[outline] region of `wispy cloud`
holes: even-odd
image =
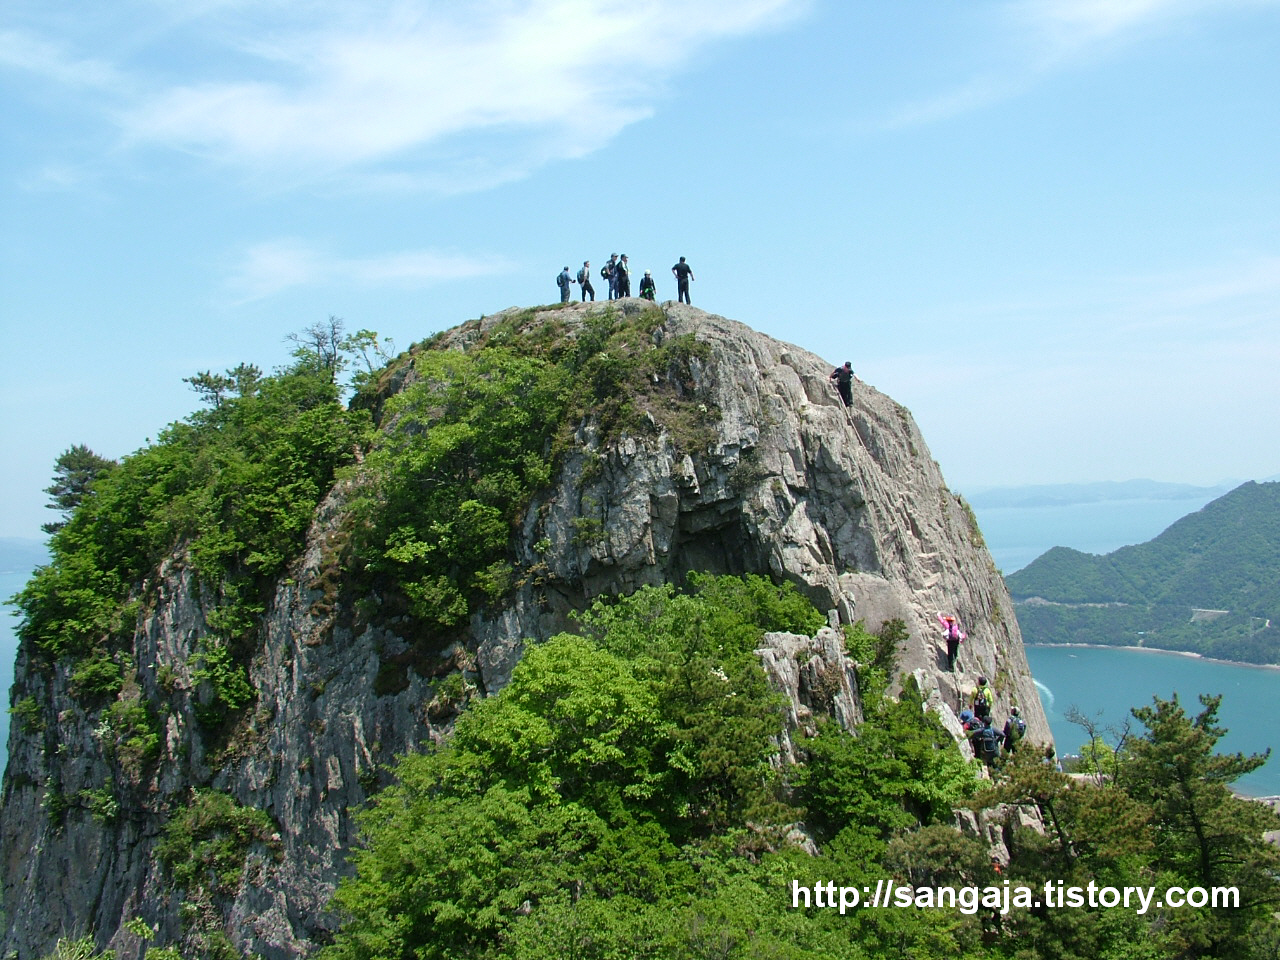
[[[255,245],[246,251],[229,281],[229,286],[242,303],[261,299],[298,286],[321,284],[422,287],[449,280],[498,274],[509,269],[509,264],[500,258],[473,257],[432,250],[403,251],[372,257],[343,257],[315,247],[300,240],[280,239]]]
[[[1103,53],[1143,37],[1173,22],[1199,16],[1214,16],[1238,8],[1280,6],[1280,0],[1009,0],[991,23],[1004,35],[1004,59],[998,63],[985,62],[976,75],[958,83],[955,87],[901,106],[891,112],[885,124],[891,128],[916,126],[955,117],[1019,95],[1047,76],[1092,60]],[[980,8],[979,15],[988,16],[990,11]]]
[[[27,31],[15,30],[0,30],[0,67],[29,74],[66,86],[78,88],[100,88],[118,86],[122,80],[121,74],[113,65],[100,59],[77,56],[65,46]]]
[[[886,125],[891,128],[919,126],[944,120],[959,115],[966,114],[1007,98],[1014,90],[1014,85],[1008,80],[998,80],[994,77],[979,77],[971,80],[956,88],[935,96],[901,106],[892,113]]]
[[[772,27],[806,10],[809,0],[487,0],[443,4],[420,0],[388,0],[360,5],[314,0],[299,4],[212,3],[200,8],[198,30],[181,18],[170,27],[163,70],[141,52],[116,66],[81,57],[55,44],[22,35],[0,36],[0,61],[58,82],[120,85],[121,73],[130,73],[139,92],[124,98],[114,116],[128,144],[184,150],[255,175],[318,178],[354,171],[415,182],[421,176],[440,185],[454,175],[478,183],[508,179],[549,160],[579,156],[599,148],[627,126],[649,115],[671,79],[712,43]],[[191,45],[190,64],[183,70],[181,48]]]
[[[1232,8],[1275,5],[1274,0],[1015,0],[1010,9],[1014,19],[1028,29],[1029,35],[1047,44],[1047,52],[1054,58],[1075,56],[1099,44],[1136,35],[1145,30],[1191,16],[1222,13]]]

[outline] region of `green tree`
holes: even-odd
[[[830,839],[843,831],[857,831],[881,845],[897,832],[923,825],[951,820],[953,808],[965,802],[977,786],[975,763],[966,758],[936,716],[924,710],[919,690],[910,682],[896,700],[885,696],[878,702],[865,703],[866,720],[851,734],[829,721],[821,725],[817,737],[808,742],[809,761],[796,775],[801,798],[809,812],[809,823],[823,836]]]
[[[336,902],[348,917],[329,958],[529,956],[636,956],[700,956],[724,948],[736,952],[803,939],[807,928],[755,871],[799,813],[781,799],[781,783],[770,761],[782,716],[752,652],[765,627],[812,625],[822,620],[791,588],[779,588],[760,578],[694,578],[691,595],[654,587],[614,602],[597,604],[581,618],[588,637],[563,634],[528,649],[500,694],[472,704],[459,719],[451,742],[433,753],[403,757],[396,767],[398,782],[381,792],[361,821],[367,843],[355,856],[357,876],[342,883]],[[809,934],[836,943],[819,927]],[[789,931],[777,942],[765,930]]]
[[[1132,739],[1117,777],[1132,797],[1149,806],[1157,839],[1155,865],[1183,886],[1234,887],[1239,891],[1239,909],[1185,908],[1170,912],[1171,937],[1187,950],[1214,957],[1238,956],[1256,920],[1267,920],[1280,906],[1280,849],[1263,838],[1265,831],[1280,829],[1280,818],[1266,806],[1234,795],[1228,785],[1264,763],[1269,755],[1218,754],[1214,748],[1226,732],[1216,720],[1222,697],[1201,695],[1201,713],[1189,718],[1175,695],[1170,701],[1154,697],[1152,705],[1132,710],[1147,732]]]
[[[81,655],[100,646],[107,651],[132,631],[138,608],[130,596],[157,565],[180,548],[221,602],[210,618],[227,642],[250,635],[262,606],[261,590],[300,549],[320,498],[330,489],[336,469],[352,459],[362,428],[362,415],[348,413],[339,404],[338,391],[325,373],[301,364],[259,381],[245,365],[238,368],[242,392],[164,429],[157,442],[104,469],[75,473],[68,468],[61,494],[74,511],[50,540],[51,563],[39,569],[16,599],[24,616],[19,634],[47,656]],[[80,466],[97,462],[77,455]]]
[[[94,481],[114,469],[119,464],[115,461],[98,455],[85,445],[73,445],[56,458],[54,481],[45,491],[51,498],[48,508],[60,511],[65,516],[62,520],[42,524],[42,529],[47,533],[55,533],[66,525],[66,519],[81,503],[88,494]]]

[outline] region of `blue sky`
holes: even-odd
[[[952,488],[1145,477],[1201,484],[1280,472],[1280,3],[1275,0],[579,0],[373,1],[243,0],[6,0],[0,18],[0,316],[4,337],[0,536],[38,536],[54,457],[75,442],[121,457],[197,406],[182,377],[247,361],[268,369],[288,360],[287,335],[333,315],[406,345],[475,315],[555,300],[554,274],[617,251],[656,274],[662,299],[675,294],[668,267],[684,254],[696,270],[693,303],[842,362],[913,411]]]

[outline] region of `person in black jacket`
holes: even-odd
[[[641,279],[639,287],[639,296],[650,301],[656,301],[656,287],[650,271],[646,270],[643,278]]]
[[[835,381],[840,396],[846,406],[852,406],[852,382],[854,377],[850,362],[846,361],[842,367],[838,367],[831,373],[829,380]]]
[[[691,304],[689,292],[689,281],[694,279],[692,268],[686,263],[686,258],[682,256],[677,264],[672,267],[672,273],[677,278],[678,292],[678,302]]]
[[[616,286],[616,294],[619,299],[631,296],[629,262],[626,254],[622,254],[615,265],[614,270],[614,278]]]
[[[617,253],[612,253],[610,258],[601,269],[601,276],[607,280],[609,292],[608,297],[611,301],[617,298],[616,269],[617,271],[618,258]]]

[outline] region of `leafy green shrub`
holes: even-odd
[[[888,688],[889,679],[894,667],[897,647],[906,637],[907,629],[903,621],[896,619],[885,622],[878,633],[869,632],[862,621],[843,626],[846,653],[856,663],[859,688],[864,702],[877,703]]]
[[[535,492],[550,481],[549,446],[565,412],[567,381],[562,371],[547,362],[496,347],[474,354],[431,352],[415,360],[419,381],[386,403],[383,420],[389,425],[365,461],[363,490],[352,505],[357,518],[354,547],[367,573],[398,584],[410,603],[411,612],[431,630],[446,631],[460,625],[474,605],[500,597],[510,588],[511,570],[506,557],[511,527]]]
[[[859,670],[860,682],[870,680],[862,689],[865,720],[853,734],[828,721],[820,724],[818,736],[808,742],[809,759],[797,776],[797,786],[810,815],[810,824],[828,840],[845,830],[876,849],[898,831],[951,821],[953,809],[964,803],[977,787],[976,764],[964,755],[936,715],[923,709],[923,699],[913,680],[908,682],[897,700],[885,696],[884,676],[893,666],[894,653],[906,630],[902,621],[888,621],[877,636],[866,632],[860,623],[845,631],[852,655],[869,656],[872,667]]]
[[[77,699],[87,704],[115,697],[123,686],[124,680],[120,666],[110,654],[100,650],[89,657],[78,662],[69,680],[69,692]]]
[[[219,641],[207,638],[202,641],[192,660],[191,680],[196,687],[196,715],[198,720],[207,726],[217,726],[230,715],[251,703],[255,694],[248,680],[245,668],[233,659],[227,646]]]
[[[121,807],[113,788],[109,785],[102,788],[91,790],[83,790],[79,792],[78,799],[88,810],[93,818],[101,824],[108,825],[114,822],[119,815]]]
[[[44,728],[44,722],[39,702],[32,696],[27,696],[10,708],[9,712],[20,725],[23,731],[32,734],[41,732]]]
[[[159,756],[161,739],[159,725],[148,706],[138,698],[127,698],[112,703],[104,714],[113,737],[112,752],[121,769],[129,776],[137,778],[145,767]]]
[[[172,883],[180,889],[200,889],[212,894],[234,894],[238,888],[250,846],[255,842],[272,843],[275,830],[270,817],[263,811],[242,806],[228,795],[214,790],[204,789],[196,791],[191,803],[179,809],[172,815],[155,847],[157,857],[164,866]]]

